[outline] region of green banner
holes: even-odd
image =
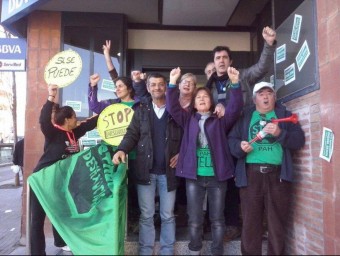
[[[30,185],[39,200],[49,219],[67,244],[71,249],[74,255],[124,255],[124,247],[126,216],[126,198],[127,194],[126,177],[126,164],[121,164],[118,166],[114,166],[111,160],[114,148],[108,145],[103,143],[83,151],[32,174],[28,179]]]

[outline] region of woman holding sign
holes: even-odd
[[[54,102],[57,94],[58,86],[50,84],[48,87],[48,99],[42,107],[39,120],[42,132],[45,138],[44,148],[44,152],[33,172],[37,172],[44,168],[53,164],[71,155],[80,151],[78,140],[81,137],[87,132],[95,128],[97,124],[98,116],[92,117],[78,124],[75,112],[70,106],[59,107],[59,105]],[[30,201],[32,218],[31,231],[31,255],[46,255],[45,246],[44,223],[46,214],[33,190],[31,193],[31,203]],[[54,240],[55,246],[61,247],[65,250],[70,250],[55,229],[53,227]]]
[[[132,80],[127,77],[118,77],[115,79],[116,91],[117,99],[111,99],[100,101],[98,101],[97,95],[98,89],[97,85],[101,77],[97,74],[90,75],[90,81],[88,99],[89,106],[90,110],[98,114],[99,114],[107,107],[113,104],[121,103],[135,110],[139,104],[139,98],[135,97],[135,92]],[[134,170],[136,155],[136,151],[134,150],[129,153],[128,172],[128,215],[129,223],[133,233],[134,232],[138,231],[137,227],[139,214],[139,209],[137,197],[137,193],[134,180]]]

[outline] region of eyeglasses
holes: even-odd
[[[186,80],[182,80],[181,83],[184,84],[189,84],[191,86],[195,86],[195,83],[192,81]]]

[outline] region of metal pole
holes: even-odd
[[[275,31],[276,30],[275,17],[275,5],[274,0],[272,0],[271,3],[272,22],[272,27]],[[274,53],[274,67],[273,74],[274,72],[273,77],[274,75],[273,80],[274,87],[275,86],[277,86],[276,82],[277,74],[276,59],[277,55],[276,57],[276,50]]]
[[[129,181],[127,177],[126,181],[127,179],[127,185],[126,183],[127,189],[126,204],[126,220],[125,224],[126,222],[125,227],[125,240],[126,240],[128,232],[128,209],[129,211],[128,206],[128,197],[129,193],[128,188],[128,183]],[[128,158],[128,154],[126,154],[126,161],[127,171],[129,171],[128,168],[129,168],[128,161],[129,163]]]
[[[27,179],[26,192],[26,229],[26,255],[31,255],[31,239],[30,235],[31,223],[31,218],[30,201],[30,186],[28,181]]]

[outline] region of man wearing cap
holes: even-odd
[[[276,98],[274,87],[271,83],[261,82],[255,85],[253,91],[253,99],[255,106],[245,112],[233,128],[229,135],[229,145],[231,152],[237,159],[237,163],[235,172],[236,180],[236,184],[240,189],[241,204],[243,223],[241,239],[241,250],[242,254],[247,254],[262,255],[262,240],[263,218],[267,215],[268,231],[268,255],[280,255],[284,254],[285,227],[289,209],[290,192],[294,175],[292,155],[293,151],[300,149],[304,146],[305,140],[304,133],[299,123],[295,124],[291,122],[283,122],[275,123],[270,121],[274,119],[286,118],[291,116],[291,112],[287,111],[285,107],[275,102]],[[258,140],[253,143],[248,143],[262,130],[266,135],[262,140]]]

